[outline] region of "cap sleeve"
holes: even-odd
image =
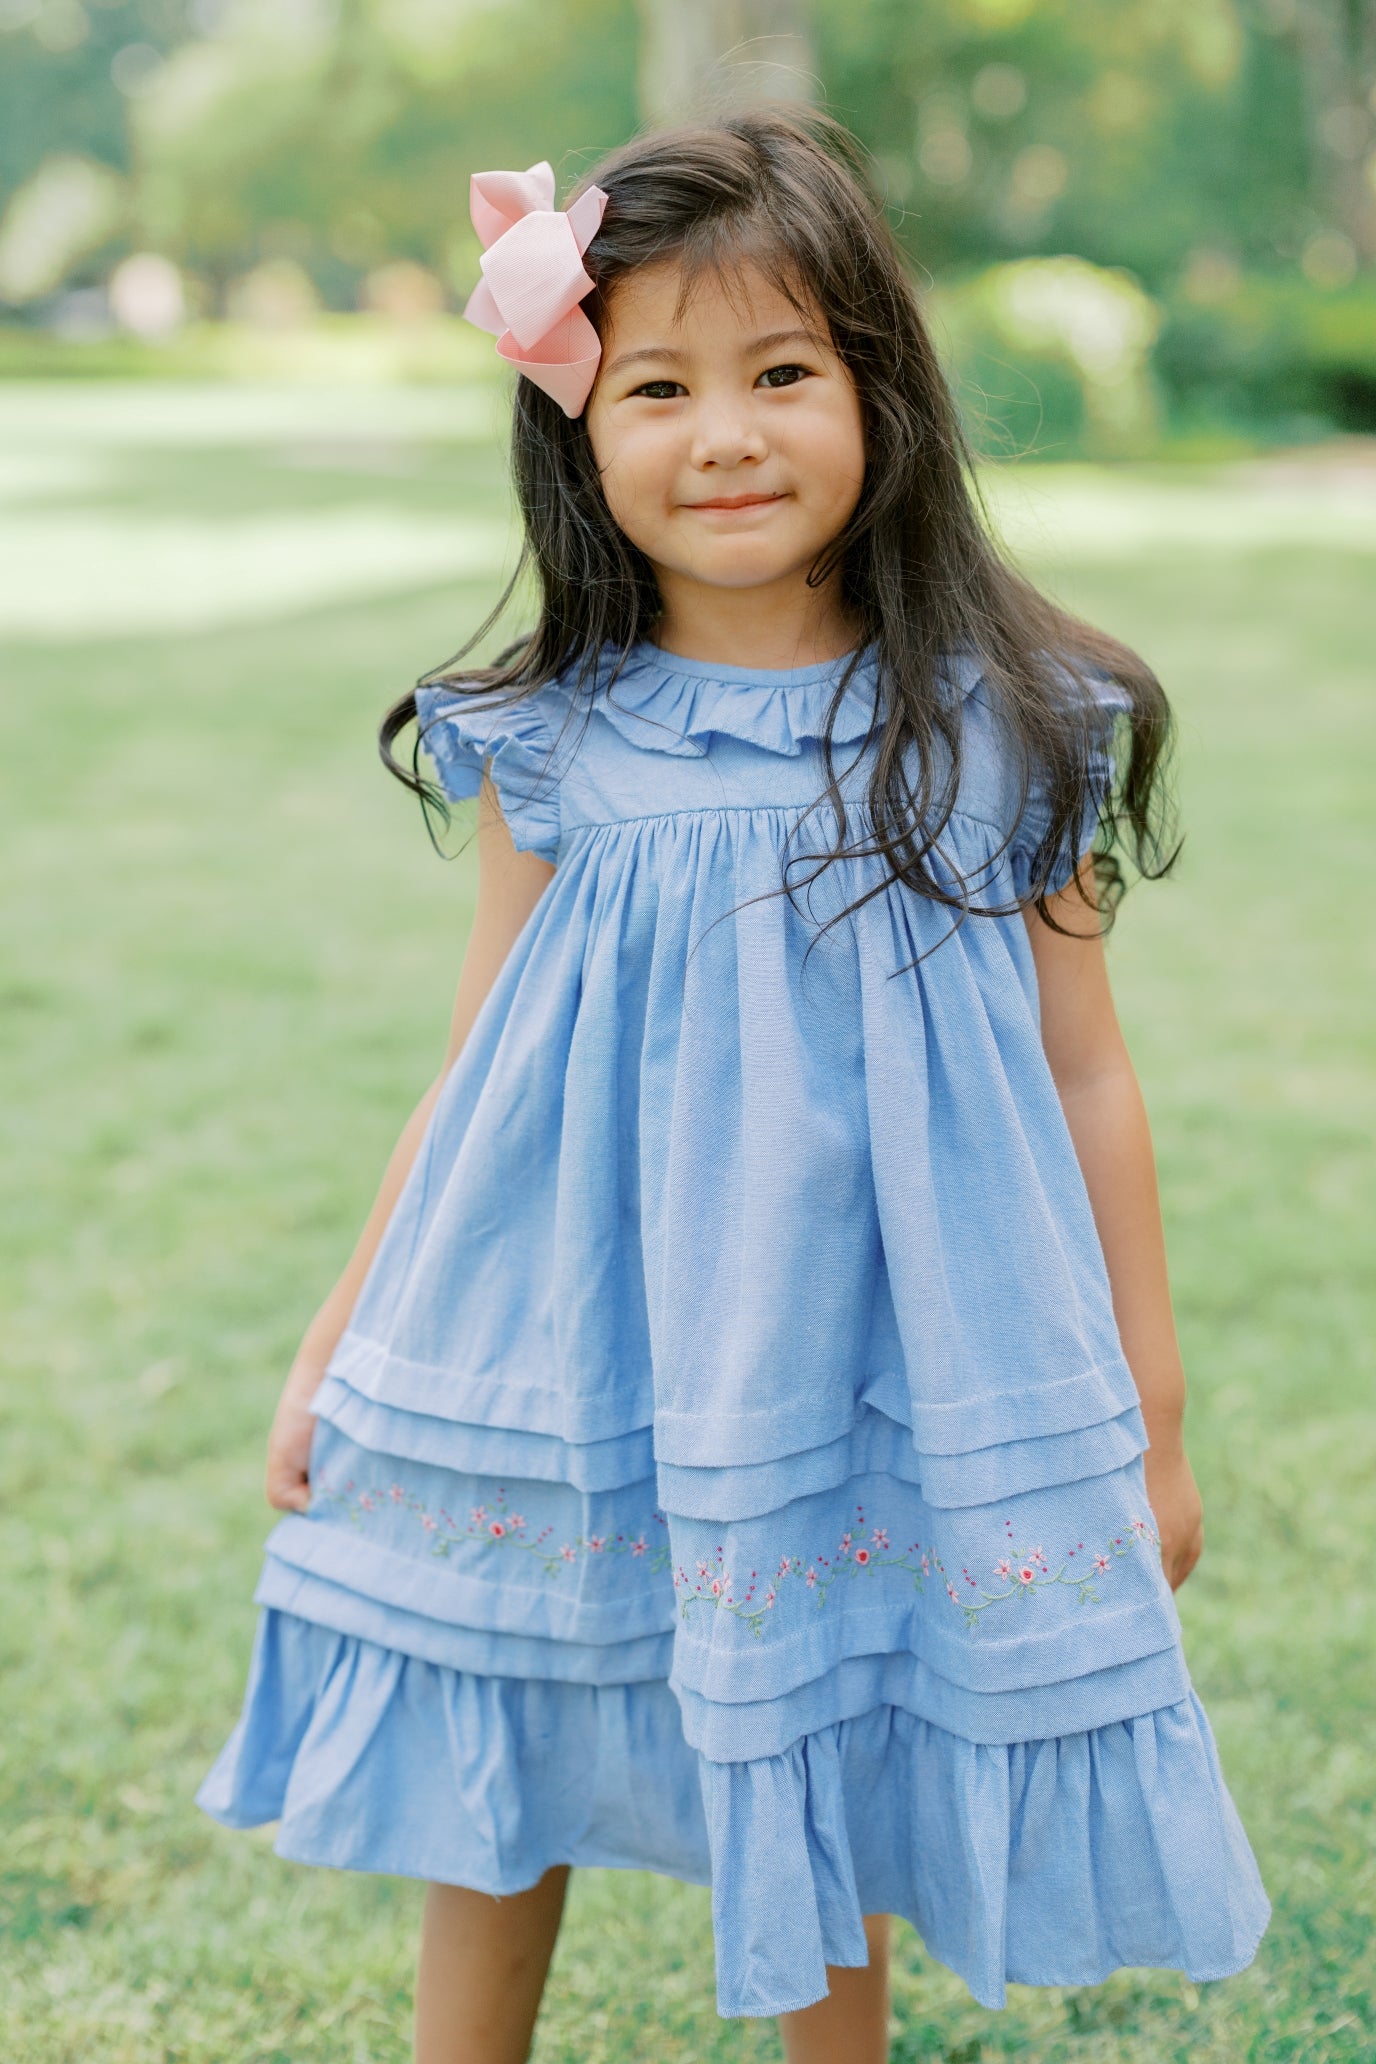
[[[553,762],[553,735],[536,696],[496,701],[480,692],[468,693],[432,686],[417,688],[416,699],[421,746],[434,763],[440,787],[450,800],[458,801],[478,795],[485,766],[489,772],[515,846],[552,862],[556,857],[561,828],[559,785]]]
[[[1094,705],[1090,713],[1091,733],[1088,755],[1089,789],[1080,822],[1055,855],[1045,883],[1045,894],[1053,895],[1070,885],[1082,855],[1091,846],[1102,805],[1112,789],[1115,772],[1114,730],[1116,718],[1129,710],[1129,703],[1119,684],[1103,679],[1093,680]],[[1009,858],[1017,896],[1021,899],[1030,894],[1033,884],[1033,861],[1050,828],[1051,810],[1044,785],[1035,777],[1011,835]],[[1016,808],[1017,792],[1014,788],[1012,801]]]

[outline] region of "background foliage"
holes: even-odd
[[[921,273],[952,293],[955,357],[997,445],[1129,450],[1209,428],[1285,436],[1376,427],[1376,11],[1363,0],[1117,0],[1111,8],[1038,0],[777,0],[794,24],[808,84],[873,151],[897,226]],[[748,28],[757,0],[343,0],[0,0],[0,291],[15,322],[68,338],[75,367],[113,323],[156,332],[129,273],[111,308],[105,289],[122,262],[140,254],[173,266],[185,313],[281,329],[360,304],[414,321],[460,304],[477,268],[465,192],[472,168],[551,157],[565,185],[646,116],[645,43],[693,6]],[[1069,257],[1096,272],[1111,337],[1094,352],[1018,318],[1034,261]],[[1112,312],[1136,295],[1131,339],[1115,363]],[[33,335],[9,364],[36,364]]]

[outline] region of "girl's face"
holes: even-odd
[[[627,275],[610,296],[599,375],[587,408],[588,431],[607,502],[615,522],[653,564],[663,591],[693,584],[736,590],[803,581],[819,553],[841,531],[859,500],[866,466],[861,409],[853,378],[832,347],[820,310],[807,320],[758,268],[748,265],[727,292],[717,278],[702,272],[683,316],[675,315],[682,274],[673,260]]]

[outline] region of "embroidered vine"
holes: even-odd
[[[1159,1552],[1159,1537],[1148,1521],[1134,1516],[1122,1534],[1114,1535],[1102,1549],[1087,1552],[1083,1540],[1067,1552],[1054,1573],[1041,1546],[1025,1550],[1014,1550],[1012,1521],[1004,1521],[1009,1547],[993,1565],[992,1576],[1005,1587],[990,1593],[963,1567],[962,1582],[977,1594],[974,1599],[958,1593],[948,1579],[947,1592],[962,1607],[968,1625],[977,1626],[980,1615],[992,1606],[1060,1585],[1076,1589],[1079,1604],[1101,1602],[1094,1581],[1111,1570],[1113,1560],[1129,1554],[1143,1542],[1149,1542]],[[1078,1557],[1082,1558],[1076,1570],[1069,1567]]]
[[[854,1580],[879,1568],[900,1568],[912,1572],[915,1589],[923,1590],[923,1578],[930,1573],[935,1554],[915,1542],[902,1554],[893,1554],[888,1530],[878,1526],[871,1528],[867,1541],[856,1538],[865,1532],[864,1507],[856,1504],[857,1524],[843,1534],[832,1558],[819,1554],[810,1559],[784,1555],[758,1602],[753,1604],[760,1582],[758,1570],[750,1571],[750,1583],[738,1600],[732,1593],[733,1573],[725,1567],[722,1548],[718,1545],[714,1561],[699,1559],[695,1565],[696,1579],[690,1591],[688,1574],[681,1564],[675,1571],[674,1587],[682,1592],[681,1615],[685,1620],[693,1606],[700,1603],[742,1619],[757,1639],[762,1637],[764,1621],[777,1604],[781,1584],[790,1577],[799,1579],[821,1609],[833,1582]],[[907,1558],[915,1553],[921,1558],[917,1563]]]
[[[752,1568],[745,1588],[738,1588],[719,1545],[713,1558],[698,1558],[692,1579],[682,1564],[674,1568],[673,1582],[684,1620],[697,1604],[741,1618],[757,1640],[785,1585],[805,1591],[821,1609],[834,1584],[863,1581],[883,1569],[909,1572],[919,1594],[934,1573],[971,1629],[989,1609],[1057,1587],[1074,1589],[1080,1604],[1101,1602],[1096,1584],[1119,1559],[1147,1541],[1159,1551],[1159,1537],[1147,1521],[1137,1516],[1099,1549],[1087,1551],[1083,1540],[1067,1551],[1054,1570],[1042,1546],[1016,1548],[1011,1520],[1004,1521],[1007,1543],[984,1580],[962,1565],[957,1584],[934,1545],[915,1540],[897,1552],[887,1527],[867,1523],[863,1504],[857,1503],[855,1524],[845,1530],[831,1555],[784,1555],[761,1590],[760,1572]],[[340,1505],[353,1525],[362,1526],[369,1515],[390,1506],[414,1515],[435,1556],[447,1557],[459,1546],[470,1544],[533,1556],[549,1577],[590,1557],[629,1555],[656,1573],[672,1566],[666,1514],[654,1510],[648,1531],[582,1535],[556,1544],[553,1525],[531,1536],[524,1515],[510,1510],[505,1489],[500,1487],[492,1504],[474,1505],[465,1524],[444,1509],[434,1512],[400,1483],[361,1491],[352,1480],[338,1488],[318,1480],[311,1501]]]
[[[1146,1520],[1135,1518],[1101,1550],[1086,1555],[1083,1541],[1068,1551],[1054,1573],[1042,1547],[1014,1550],[1012,1521],[1004,1521],[1010,1545],[994,1564],[990,1575],[1004,1588],[990,1591],[963,1565],[960,1575],[964,1589],[958,1589],[936,1548],[916,1540],[900,1553],[894,1552],[888,1528],[866,1525],[863,1504],[856,1503],[856,1524],[844,1532],[832,1555],[783,1556],[759,1598],[760,1572],[751,1569],[749,1585],[736,1597],[720,1545],[713,1560],[698,1559],[692,1581],[681,1564],[675,1570],[674,1585],[681,1593],[681,1615],[686,1619],[691,1607],[700,1603],[744,1620],[757,1640],[786,1580],[797,1579],[822,1607],[833,1583],[858,1581],[878,1569],[895,1568],[910,1572],[918,1593],[935,1570],[950,1600],[963,1611],[967,1627],[978,1627],[981,1615],[992,1607],[1060,1585],[1076,1589],[1079,1603],[1100,1602],[1094,1581],[1111,1568],[1113,1558],[1127,1554],[1144,1539],[1160,1549],[1158,1537]],[[1085,1558],[1072,1570],[1077,1557]]]
[[[666,1529],[662,1538],[652,1540],[644,1529],[632,1538],[621,1532],[576,1536],[555,1545],[556,1528],[547,1526],[531,1537],[523,1514],[509,1510],[505,1488],[499,1488],[492,1505],[480,1504],[470,1508],[468,1521],[462,1524],[445,1509],[434,1512],[396,1481],[384,1490],[359,1490],[352,1480],[339,1489],[318,1481],[313,1487],[313,1499],[342,1505],[353,1525],[363,1525],[367,1515],[391,1505],[415,1515],[423,1532],[430,1537],[430,1553],[447,1558],[457,1546],[470,1543],[528,1554],[541,1564],[547,1576],[557,1575],[567,1566],[594,1557],[625,1555],[644,1560],[648,1570],[668,1569],[671,1559],[665,1515],[655,1510],[650,1523]]]

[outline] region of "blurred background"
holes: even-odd
[[[471,169],[551,158],[566,185],[638,124],[751,93],[822,96],[874,152],[897,224],[947,326],[955,363],[1004,443],[1056,452],[1201,452],[1376,428],[1376,13],[1367,0],[1119,0],[1110,8],[988,0],[367,0],[0,0],[0,370],[137,375],[330,372],[449,379],[472,361],[452,318],[475,278],[477,250],[465,207]]]
[[[190,1799],[236,1715],[252,1638],[265,1429],[300,1333],[345,1261],[399,1127],[439,1063],[473,898],[471,818],[461,811],[441,857],[374,753],[382,709],[475,631],[516,554],[502,448],[508,395],[489,341],[457,316],[476,275],[468,174],[551,158],[561,189],[639,125],[765,96],[821,100],[869,145],[965,414],[992,518],[1032,576],[1147,655],[1177,706],[1184,854],[1171,881],[1131,889],[1108,948],[1116,995],[1153,1118],[1208,1546],[1179,1600],[1190,1663],[1276,1911],[1254,1967],[1217,1986],[1136,1970],[1089,1990],[1011,1988],[1007,2013],[990,2015],[898,1928],[893,2063],[1368,2064],[1376,2052],[1376,1856],[1369,1746],[1375,1550],[1373,931],[1359,898],[1376,871],[1371,663],[1376,562],[1376,9],[1362,0],[579,0],[0,0],[0,1062],[0,1357],[0,2055],[7,2064],[402,2064],[419,1888],[300,1869],[202,1819]],[[708,1892],[644,1875],[576,1875],[535,2052],[536,2064],[681,2064],[778,2058],[772,2026],[716,2018]]]

